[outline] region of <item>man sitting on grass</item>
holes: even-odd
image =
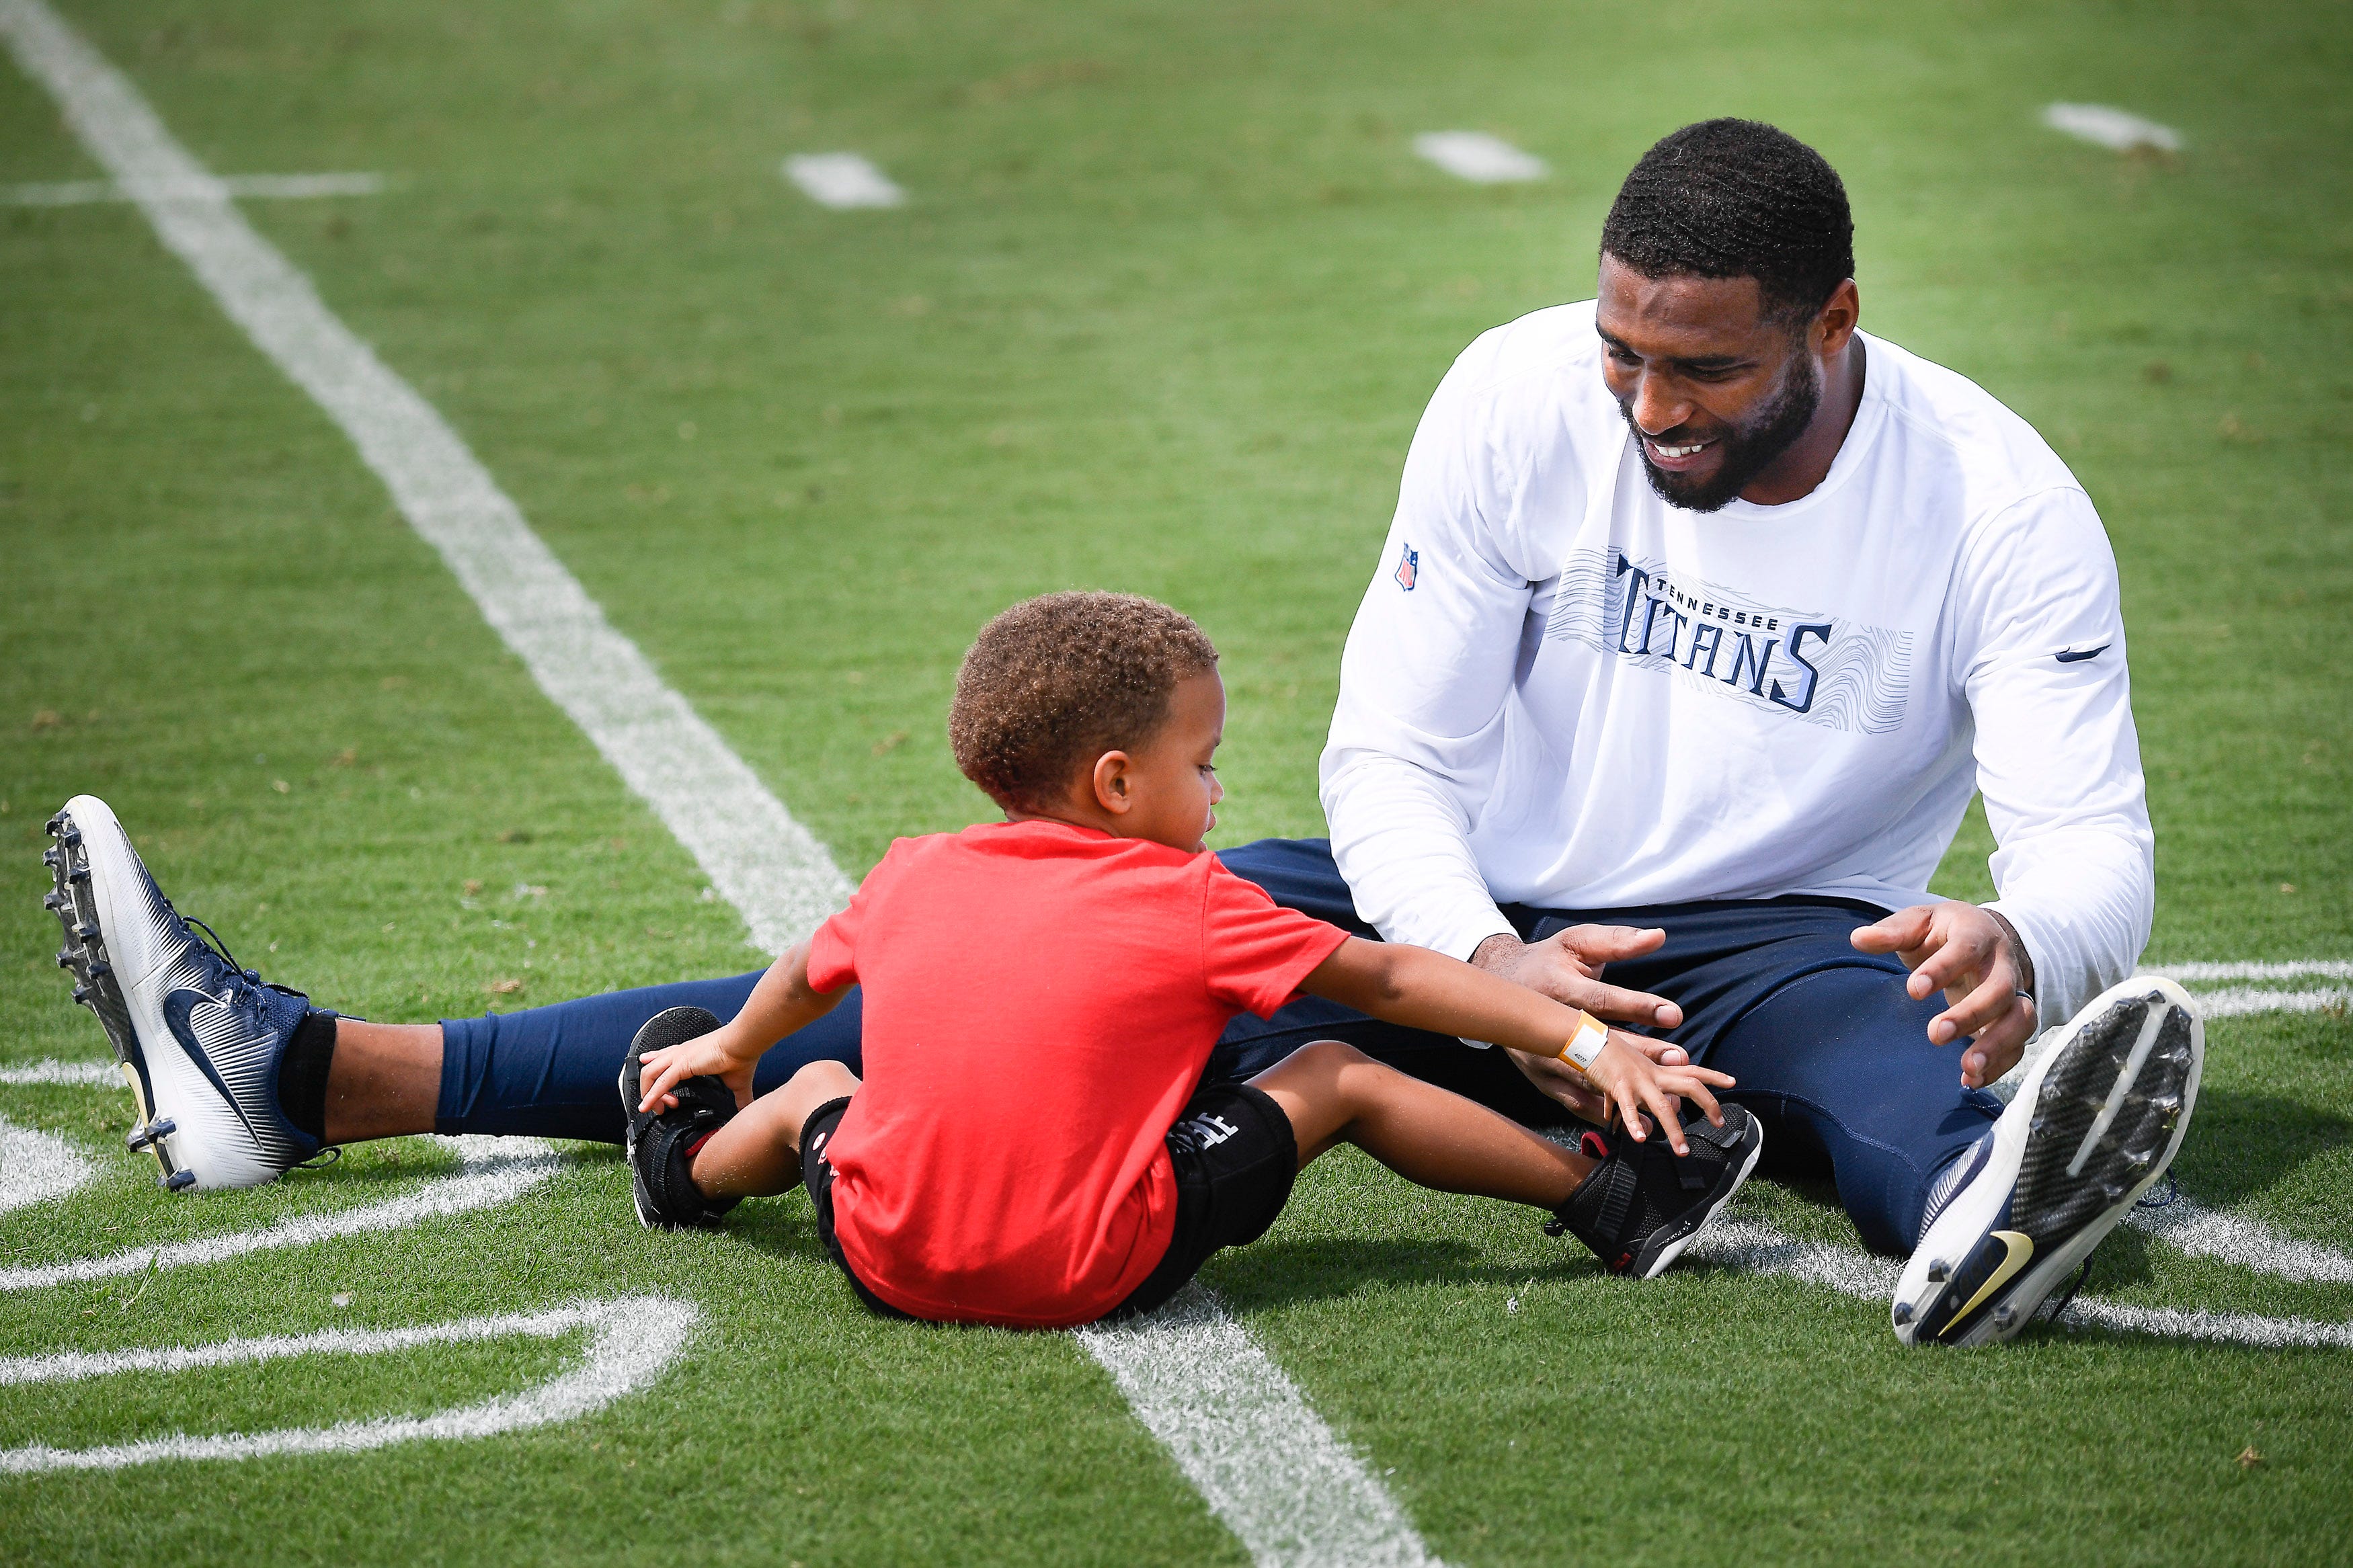
[[[1177,1290],[1215,1250],[1258,1238],[1283,1207],[1298,1168],[1346,1142],[1425,1187],[1490,1195],[1546,1209],[1615,1271],[1655,1276],[1739,1188],[1762,1148],[1755,1119],[1709,1093],[1734,1079],[1694,1065],[1661,1066],[1584,1013],[1427,949],[1366,941],[1277,904],[1205,850],[1221,791],[1213,764],[1226,710],[1215,649],[1191,620],[1153,600],[1068,592],[1017,605],[987,626],[961,668],[949,724],[959,767],[1005,810],[1005,822],[896,842],[844,910],[776,963],[731,1021],[691,1006],[659,1014],[639,1031],[620,1074],[638,1214],[649,1226],[711,1225],[737,1200],[808,1184],[821,1238],[865,1305],[888,1316],[1046,1328],[1149,1310]],[[1271,1014],[1303,990],[1384,1019],[1567,1059],[1598,1089],[1625,1129],[1567,1147],[1334,1040],[1313,1043],[1247,1082],[1201,1082],[1212,1047],[1237,1013]],[[811,1061],[775,1091],[752,1099],[754,1067],[773,1044],[828,1012],[853,984],[864,987],[864,1080],[835,1060]],[[1677,1096],[1705,1112],[1684,1127]]]

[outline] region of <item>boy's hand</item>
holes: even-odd
[[[1581,1119],[1605,1127],[1612,1117],[1607,1097],[1568,1062],[1558,1058],[1507,1049],[1507,1057],[1537,1089]],[[1657,1037],[1613,1032],[1613,1038],[1623,1039],[1659,1068],[1681,1067],[1689,1061],[1687,1054],[1681,1047]]]
[[[724,1026],[719,1030],[680,1044],[646,1053],[640,1059],[641,1111],[658,1113],[678,1104],[672,1087],[687,1079],[706,1074],[720,1077],[733,1093],[739,1108],[750,1104],[754,1069],[759,1051],[742,1055],[732,1026]]]
[[[1736,1080],[1723,1072],[1687,1064],[1660,1065],[1641,1050],[1640,1038],[1614,1029],[1587,1074],[1601,1090],[1605,1107],[1621,1120],[1635,1142],[1646,1141],[1645,1113],[1656,1121],[1678,1156],[1689,1153],[1677,1099],[1688,1099],[1697,1105],[1712,1123],[1722,1126],[1724,1115],[1709,1087],[1731,1088]]]

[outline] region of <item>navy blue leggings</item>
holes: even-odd
[[[2001,1109],[1991,1096],[1960,1087],[1958,1048],[1930,1046],[1924,1030],[1942,1004],[1911,1000],[1897,961],[1854,952],[1848,933],[1881,917],[1873,907],[1837,900],[1789,898],[1587,911],[1505,908],[1504,914],[1531,940],[1587,921],[1665,928],[1669,937],[1660,952],[1609,967],[1611,983],[1660,994],[1683,1007],[1684,1024],[1666,1034],[1699,1060],[1740,1080],[1730,1096],[1766,1123],[1767,1171],[1830,1175],[1867,1246],[1900,1254],[1915,1241],[1926,1194],[1936,1173],[1982,1136]],[[638,1027],[668,1006],[702,1005],[723,1019],[739,1011],[760,975],[653,985],[479,1019],[447,1020],[437,1131],[621,1142],[624,1123],[617,1086],[620,1062]],[[1210,1058],[1211,1078],[1248,1079],[1313,1038],[1340,1038],[1415,1076],[1459,1091],[1535,1126],[1562,1121],[1561,1108],[1535,1091],[1500,1052],[1377,1021],[1318,998],[1300,998],[1269,1018],[1236,1017]],[[1225,863],[1282,903],[1369,938],[1324,840],[1265,840],[1222,853]],[[860,996],[853,990],[827,1017],[778,1043],[757,1064],[754,1089],[766,1093],[811,1059],[836,1059],[860,1071]]]

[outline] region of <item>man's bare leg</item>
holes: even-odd
[[[323,1142],[331,1145],[435,1131],[445,1047],[440,1025],[378,1025],[351,1018],[339,1018],[326,1089]]]

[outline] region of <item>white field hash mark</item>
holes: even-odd
[[[209,176],[203,184],[157,183],[139,187],[116,180],[55,182],[0,186],[0,205],[55,206],[151,199],[177,200],[217,195],[235,199],[296,199],[380,194],[385,187],[385,176],[369,172],[289,175]]]
[[[1550,172],[1545,161],[1490,134],[1477,132],[1449,131],[1422,133],[1414,138],[1414,151],[1421,157],[1444,171],[1464,180],[1481,184],[1521,183],[1544,179]]]
[[[850,888],[824,848],[625,638],[546,548],[453,431],[327,310],[305,278],[253,231],[225,196],[138,199],[158,233],[263,351],[329,412],[541,684],[688,847],[751,925],[754,943],[774,952],[790,944],[846,902]],[[0,28],[23,68],[52,91],[82,143],[111,176],[136,189],[144,182],[210,179],[126,80],[37,0],[0,0]],[[1299,1468],[1292,1456],[1345,1451],[1284,1375],[1260,1351],[1257,1378],[1233,1380],[1234,1410],[1259,1407],[1248,1428],[1268,1439],[1238,1458],[1265,1478],[1249,1500],[1277,1516],[1252,1521],[1245,1539],[1283,1540],[1291,1519],[1308,1516],[1331,1478],[1326,1465]],[[1285,1561],[1336,1561],[1367,1534],[1385,1537],[1391,1519],[1418,1551],[1419,1543],[1375,1478],[1361,1467],[1353,1497],[1380,1499],[1383,1514],[1329,1552]],[[1135,1366],[1165,1353],[1178,1373],[1192,1363],[1192,1342],[1147,1325],[1127,1343]],[[145,1267],[143,1255],[123,1254],[127,1268]]]
[[[686,847],[747,921],[754,944],[772,953],[791,945],[847,901],[850,889],[825,850],[603,612],[533,531],[457,434],[321,301],[309,280],[250,227],[215,178],[175,141],[135,89],[38,0],[0,0],[0,27],[23,69],[50,89],[87,152],[132,194],[166,246],[186,262],[229,317],[343,429],[414,528],[434,546],[489,621],[541,686]]]
[[[846,209],[894,207],[905,204],[905,192],[867,158],[853,152],[788,155],[782,164],[783,174],[809,198],[828,208]]]
[[[248,1339],[193,1347],[56,1354],[0,1361],[0,1384],[63,1382],[130,1373],[155,1375],[205,1367],[247,1364],[310,1354],[381,1355],[421,1347],[517,1336],[555,1338],[586,1330],[591,1337],[583,1363],[532,1388],[422,1416],[405,1415],[245,1434],[164,1436],[83,1449],[59,1448],[38,1443],[0,1450],[0,1473],[24,1474],[65,1469],[111,1470],[164,1460],[237,1459],[280,1454],[353,1452],[422,1439],[470,1439],[578,1419],[651,1383],[677,1359],[700,1315],[694,1304],[655,1296],[572,1303],[539,1312],[469,1319],[418,1328],[382,1331],[332,1330],[310,1335]]]
[[[2119,108],[2093,104],[2054,102],[2046,107],[2042,116],[2044,125],[2077,139],[2122,153],[2144,146],[2171,153],[2180,151],[2184,141],[2179,132]]]

